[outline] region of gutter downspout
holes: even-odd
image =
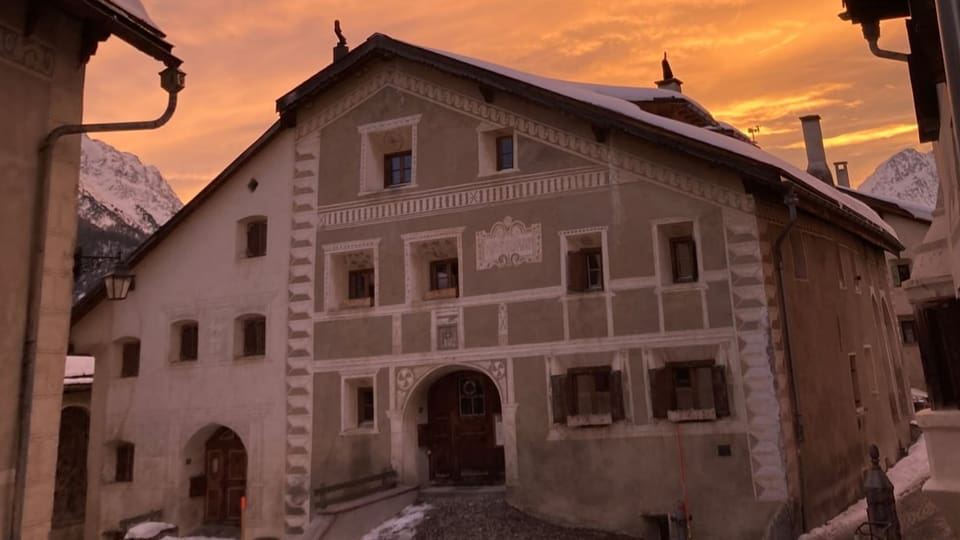
[[[862,31],[865,40],[868,42],[871,53],[880,58],[903,62],[909,62],[909,54],[879,48],[878,42],[880,35],[880,24],[878,20],[874,21],[865,21],[861,23]]]
[[[45,251],[49,205],[49,195],[54,146],[61,137],[73,134],[118,131],[149,130],[161,127],[172,117],[177,105],[177,95],[184,87],[185,74],[174,66],[169,66],[160,73],[162,88],[168,92],[168,102],[165,110],[156,120],[128,122],[62,125],[51,131],[44,140],[39,149],[38,183],[35,198],[28,280],[28,299],[22,358],[17,459],[12,527],[8,536],[11,540],[19,539],[22,534],[28,460],[29,439],[33,400],[40,304],[42,288],[42,267]]]
[[[774,263],[778,274],[777,293],[782,330],[782,336],[784,347],[785,362],[790,381],[789,392],[791,404],[793,408],[794,433],[797,444],[796,451],[799,478],[800,512],[801,529],[806,532],[806,521],[803,507],[804,503],[803,469],[800,445],[804,440],[804,436],[799,395],[793,365],[793,356],[790,338],[788,316],[785,296],[782,245],[797,220],[797,205],[799,198],[791,186],[784,197],[784,203],[789,213],[789,221],[784,229],[775,240],[773,250]]]

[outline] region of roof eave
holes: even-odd
[[[77,17],[91,22],[110,34],[116,36],[142,52],[170,67],[177,67],[182,64],[182,60],[172,53],[173,45],[165,40],[165,34],[158,29],[138,19],[107,0],[58,0],[58,4],[67,11]]]

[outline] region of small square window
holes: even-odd
[[[198,325],[195,323],[186,323],[180,326],[180,349],[179,360],[184,361],[194,361],[198,359]]]
[[[917,344],[917,331],[916,322],[911,319],[900,320],[901,331],[903,343],[909,345]]]
[[[264,317],[252,317],[242,320],[243,348],[243,356],[261,356],[265,355],[266,324]]]
[[[247,224],[246,229],[246,258],[252,258],[265,256],[267,247],[267,224],[266,220],[257,220]]]
[[[458,288],[458,263],[457,259],[445,259],[430,262],[430,291],[436,291]]]
[[[610,382],[611,372],[610,367],[598,367],[596,368],[580,368],[572,369],[568,372],[571,383],[571,394],[573,401],[571,412],[576,415],[603,415],[610,414],[611,410]]]
[[[911,279],[911,267],[909,262],[899,262],[893,268],[893,278],[895,287],[901,287],[903,282]]]
[[[698,281],[698,267],[696,249],[696,244],[692,236],[684,236],[670,239],[670,246],[673,282],[676,283],[691,283]]]
[[[373,299],[374,295],[374,269],[370,269],[352,270],[348,272],[348,299],[353,300],[367,298]]]
[[[654,418],[664,418],[676,421],[693,421],[712,420],[730,415],[725,367],[717,365],[711,360],[693,362],[670,364],[662,368],[650,370],[651,400]]]
[[[139,373],[140,355],[140,341],[123,342],[122,349],[122,356],[121,377],[126,378],[133,377],[137,377]]]
[[[116,457],[115,482],[133,482],[134,453],[134,445],[131,443],[120,443],[116,449]]]
[[[412,183],[412,152],[409,151],[395,153],[384,155],[384,188],[396,187]]]
[[[512,135],[504,135],[496,138],[496,151],[497,161],[496,165],[497,171],[505,170],[514,168],[514,139]]]
[[[372,386],[362,386],[357,388],[357,422],[358,426],[372,426],[375,419],[374,390]]]
[[[568,290],[575,292],[602,291],[604,287],[604,278],[602,248],[584,248],[579,250],[568,253]]]

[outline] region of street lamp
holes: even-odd
[[[121,300],[125,299],[133,283],[134,276],[124,263],[120,251],[116,255],[100,256],[87,256],[82,254],[80,248],[77,249],[74,255],[74,276],[76,280],[82,271],[84,261],[110,260],[114,262],[113,267],[103,278],[107,300]]]

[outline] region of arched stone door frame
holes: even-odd
[[[177,501],[176,516],[183,528],[192,528],[205,523],[205,515],[206,494],[200,496],[192,490],[191,479],[206,475],[206,451],[208,441],[221,429],[229,430],[237,438],[245,453],[244,476],[245,494],[248,500],[248,509],[250,511],[251,485],[255,483],[256,469],[248,432],[237,428],[243,426],[219,421],[194,422],[183,432],[185,436],[180,446],[181,450],[177,466],[179,470],[177,486]],[[248,512],[247,520],[251,517]]]
[[[423,468],[417,461],[422,457],[417,438],[417,419],[421,402],[425,402],[430,387],[446,375],[459,371],[476,371],[489,377],[496,387],[501,405],[505,484],[509,486],[517,485],[519,479],[517,457],[516,415],[517,407],[514,396],[512,373],[512,358],[467,362],[450,360],[443,363],[392,367],[390,379],[390,408],[387,413],[390,420],[391,432],[391,466],[397,471],[401,482],[411,484],[425,484],[429,479],[421,472]]]

